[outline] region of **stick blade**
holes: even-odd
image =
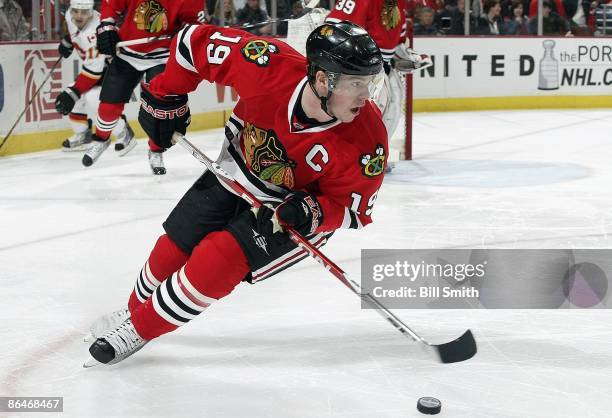
[[[467,360],[473,357],[477,352],[477,346],[471,330],[468,329],[465,333],[456,339],[447,343],[432,346],[435,347],[442,363],[453,363]]]

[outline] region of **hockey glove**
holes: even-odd
[[[275,214],[275,210],[269,205],[265,205],[258,208],[252,208],[251,210],[255,217],[255,226],[258,233],[268,239],[268,241],[274,245],[284,245],[290,240],[287,234],[283,230]]]
[[[188,126],[191,121],[187,95],[179,95],[163,98],[163,99],[155,97],[143,83],[141,94],[141,105],[138,118],[139,122],[143,129],[156,145],[165,149],[172,147],[172,136],[175,131],[184,135]]]
[[[420,54],[403,44],[396,46],[394,57],[392,59],[392,65],[398,72],[410,74],[417,70],[421,70],[433,65],[431,58],[426,54]]]
[[[62,38],[58,46],[58,51],[63,58],[68,58],[72,53],[74,48],[72,44],[71,39],[69,35],[67,35],[63,38]]]
[[[317,199],[314,195],[301,191],[296,191],[285,199],[275,210],[276,216],[281,226],[289,226],[305,237],[314,234],[323,221],[323,214],[322,209]]]
[[[116,54],[116,46],[120,39],[118,34],[118,30],[114,23],[110,21],[103,21],[98,25],[96,29],[97,37],[97,48],[100,54],[115,56]]]
[[[59,94],[56,99],[55,103],[55,107],[58,112],[63,115],[68,115],[72,110],[75,104],[80,98],[81,95],[79,91],[73,87],[69,87]]]

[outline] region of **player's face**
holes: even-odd
[[[77,9],[71,9],[70,11],[72,20],[78,29],[82,29],[86,25],[90,18],[91,18],[92,14],[91,10]]]
[[[342,122],[346,123],[353,121],[367,101],[372,98],[375,94],[379,85],[382,81],[382,74],[377,75],[363,76],[341,75],[333,89],[331,97],[328,106],[330,113]]]

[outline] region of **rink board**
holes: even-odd
[[[438,37],[415,39],[415,48],[431,55],[436,65],[414,75],[414,111],[557,108],[591,108],[612,107],[612,48],[604,38],[587,38]],[[71,132],[67,119],[54,110],[54,101],[58,94],[76,78],[80,65],[76,54],[61,62],[35,98],[35,93],[59,57],[56,43],[3,44],[0,56],[0,135],[5,136],[28,102],[32,102],[6,144],[0,150],[0,156],[57,148]],[[192,130],[222,127],[235,102],[236,95],[228,88],[203,81],[195,93],[190,94],[190,104],[193,117]],[[137,122],[139,86],[126,108],[126,114],[139,136],[144,136]],[[551,56],[545,56],[548,47]]]

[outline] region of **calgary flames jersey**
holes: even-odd
[[[275,39],[258,37],[240,30],[206,25],[185,27],[174,39],[165,72],[155,77],[148,87],[158,97],[176,94],[186,94],[195,90],[202,79],[234,87],[240,98],[226,126],[226,139],[218,163],[254,194],[265,201],[280,201],[293,190],[306,190],[316,195],[323,209],[323,221],[317,232],[321,233],[339,228],[359,228],[371,222],[372,209],[382,182],[388,153],[387,136],[378,108],[369,100],[351,123],[342,123],[335,119],[323,125],[302,126],[294,116],[303,90],[308,88],[305,58],[286,44]]]
[[[69,36],[73,46],[82,61],[82,69],[75,81],[74,85],[81,94],[92,88],[101,79],[105,66],[105,57],[99,54],[96,48],[96,28],[100,22],[100,14],[94,10],[93,15],[86,25],[80,30],[72,21],[70,12],[70,8],[66,13],[66,24]]]
[[[350,21],[363,27],[370,35],[379,47],[385,61],[389,61],[393,57],[396,46],[405,42],[406,32],[406,4],[405,0],[340,0],[336,2],[335,7],[327,17],[327,21],[335,22],[345,20]]]
[[[117,23],[122,15],[122,21],[119,31],[119,36],[122,41],[166,35],[173,35],[185,24],[197,23],[204,18],[204,0],[103,0],[101,7],[101,20],[113,19]],[[118,55],[138,70],[145,70],[154,66],[165,63],[169,55],[168,48],[171,41],[167,39],[121,48]]]

